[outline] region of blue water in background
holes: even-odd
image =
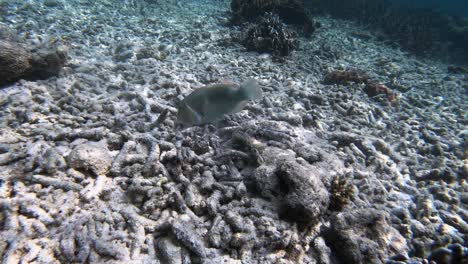
[[[456,15],[468,17],[468,0],[389,0],[394,4],[402,7],[421,8],[427,8],[442,12],[451,15]]]
[[[468,65],[468,0],[305,0],[313,14],[328,14],[336,18],[356,21],[360,25],[370,29],[375,32],[383,34],[389,42],[396,43],[405,50],[415,54],[442,60],[446,62],[459,64]]]

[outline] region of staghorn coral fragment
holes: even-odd
[[[228,247],[230,240],[231,242],[232,232],[230,228],[222,218],[219,214],[214,219],[208,233],[208,240],[210,244],[211,247],[218,248],[224,248]]]
[[[37,205],[32,204],[30,205],[24,204],[20,206],[20,213],[36,218],[43,223],[47,225],[53,224],[56,220],[46,211],[42,208]]]
[[[40,246],[33,241],[28,241],[25,246],[25,248],[29,251],[24,255],[23,256],[22,255],[21,262],[28,263],[32,261],[37,258],[39,254],[42,249]]]
[[[185,189],[184,199],[188,207],[192,210],[198,215],[201,213],[204,206],[203,196],[201,195],[200,194],[198,190],[195,186],[195,185],[190,184],[192,185],[187,186],[186,191]]]
[[[45,186],[51,186],[55,188],[62,189],[66,191],[72,190],[75,191],[80,191],[84,188],[82,186],[76,183],[74,183],[70,181],[62,179],[62,180],[54,178],[47,176],[36,174],[32,174],[34,175],[27,176],[26,175],[25,180],[29,180],[29,181],[41,184]]]
[[[168,211],[163,211],[157,221],[150,219],[138,214],[133,208],[127,207],[120,211],[120,212],[127,222],[133,226],[137,226],[142,225],[147,232],[154,232],[160,230],[165,230],[169,228],[169,222],[170,216]]]
[[[240,157],[249,160],[253,160],[254,165],[259,165],[263,163],[263,159],[262,154],[264,150],[263,144],[248,133],[243,132],[239,131],[235,131],[232,135],[232,140],[234,147],[246,152],[246,154]],[[243,152],[238,153],[242,154]]]
[[[147,234],[149,235],[146,235],[145,243],[148,255],[149,258],[154,260],[155,258],[156,260],[156,256],[155,247],[154,238],[152,234]]]
[[[48,174],[52,174],[67,167],[67,164],[63,156],[54,148],[50,148],[45,151],[43,158],[38,162],[40,167],[44,168],[45,170]]]
[[[227,157],[232,159],[233,158],[242,159],[246,161],[249,161],[250,159],[250,155],[244,152],[237,150],[227,150],[215,157],[218,161],[218,159],[222,159]]]
[[[78,171],[71,168],[66,171],[68,177],[69,177],[79,182],[83,181],[86,177],[84,174]]]
[[[206,204],[207,208],[209,214],[214,215],[216,215],[217,214],[220,203],[220,199],[222,198],[222,194],[221,191],[217,190],[215,190],[212,194],[207,200]]]
[[[97,141],[101,140],[109,133],[109,129],[108,129],[104,127],[97,127],[99,128],[83,129],[74,129],[70,131],[64,132],[62,132],[56,135],[54,139],[57,140],[63,140],[65,139],[70,140],[74,140],[78,138],[89,139],[87,140]]]
[[[158,144],[154,143],[152,145],[145,163],[144,167],[143,172],[142,171],[143,176],[148,177],[155,175],[157,175],[157,173],[162,173],[163,175],[167,174],[164,167],[159,161],[160,156],[161,152],[160,148]]]
[[[129,141],[125,143],[117,156],[114,160],[111,166],[110,173],[113,176],[117,176],[121,174],[126,157],[129,153],[130,152],[134,150],[136,146],[136,142],[133,141]]]
[[[76,259],[75,254],[76,251],[75,234],[74,232],[70,232],[62,234],[59,244],[59,248],[57,249],[65,259],[71,261]]]
[[[129,259],[128,255],[129,255],[128,249],[127,248],[120,245],[115,244],[113,241],[105,241],[101,239],[97,239],[93,240],[93,249],[99,254],[103,256],[109,256],[115,259],[123,261]]]
[[[1,147],[2,152],[7,151],[7,152],[0,154],[0,166],[5,166],[23,159],[27,157],[27,155],[24,148],[20,146],[7,144],[0,144],[0,149]]]
[[[188,207],[180,192],[177,190],[172,190],[171,193],[173,206],[180,212],[186,214],[196,223],[202,223],[201,219]]]
[[[188,249],[192,252],[199,257],[204,258],[207,256],[206,249],[200,235],[197,232],[194,227],[191,223],[179,220],[175,220],[171,225],[171,230],[177,240]]]
[[[83,189],[80,192],[80,196],[86,201],[90,201],[94,199],[97,199],[102,194],[106,187],[111,186],[109,185],[111,180],[111,179],[105,176],[101,175],[94,179],[87,179],[87,181],[89,181],[88,185]]]
[[[141,258],[141,252],[146,238],[145,235],[145,230],[143,225],[137,225],[132,227],[133,233],[134,231],[133,239],[130,252],[130,258],[133,260],[137,260]]]

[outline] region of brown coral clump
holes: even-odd
[[[350,201],[354,194],[354,190],[353,188],[344,177],[340,177],[335,175],[332,180],[331,185],[330,198],[330,202],[329,209],[335,211],[339,211],[343,210],[345,206],[349,204]]]
[[[19,79],[23,76],[29,71],[31,67],[30,62],[30,52],[17,43],[6,41],[0,40],[0,86],[5,84]]]
[[[364,72],[354,69],[349,69],[345,70],[336,70],[331,72],[325,76],[324,83],[327,84],[336,84],[347,85],[351,83],[362,83],[366,84],[364,90],[368,96],[372,97],[381,95],[385,95],[387,100],[392,104],[398,103],[398,97],[396,93],[391,89],[385,85],[376,81],[371,80],[369,76]]]
[[[0,29],[0,86],[22,79],[32,80],[43,79],[58,75],[65,64],[67,60],[66,55],[66,51],[58,47],[56,39],[52,41],[44,43],[38,47],[27,47],[25,42],[21,40],[17,37],[17,33],[7,27],[2,26]]]
[[[348,84],[353,82],[356,83],[367,83],[369,79],[369,76],[365,73],[361,71],[354,69],[349,69],[345,70],[337,70],[330,73],[325,76],[325,78],[324,82],[327,84]]]
[[[394,104],[398,102],[398,99],[397,94],[385,85],[380,83],[374,82],[368,82],[365,88],[365,92],[371,97],[381,95],[385,95],[387,99],[390,103]]]
[[[265,13],[258,22],[249,26],[244,34],[245,36],[242,42],[245,47],[249,50],[252,50],[260,52],[268,52],[280,56],[288,56],[294,49],[298,47],[297,33],[282,23],[278,15],[271,13]]]

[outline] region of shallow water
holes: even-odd
[[[424,263],[429,260],[444,264],[444,257],[457,264],[467,260],[467,204],[468,200],[467,111],[467,68],[461,62],[466,49],[451,50],[446,53],[416,52],[391,39],[378,28],[353,18],[353,13],[332,12],[325,16],[326,6],[309,10],[314,31],[299,23],[284,26],[272,14],[264,17],[274,37],[272,42],[245,41],[245,35],[262,33],[258,24],[230,26],[230,1],[77,1],[48,0],[44,1],[0,1],[1,44],[21,49],[8,63],[25,72],[11,71],[0,91],[0,255],[3,263],[67,263],[72,262],[113,263]],[[263,98],[248,103],[243,110],[210,124],[182,129],[175,125],[179,103],[194,90],[209,85],[229,81],[240,83],[249,78],[256,79],[263,91]],[[279,39],[277,31],[289,33]],[[251,48],[265,48],[266,52],[258,52]]]

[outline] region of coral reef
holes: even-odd
[[[298,46],[297,33],[293,30],[289,28],[281,22],[279,16],[272,13],[266,13],[255,23],[251,24],[244,29],[242,44],[249,50],[272,53],[272,54],[280,56],[287,56]]]
[[[232,22],[234,24],[241,24],[245,22],[251,22],[255,20],[266,12],[277,14],[281,20],[288,24],[298,26],[304,34],[308,35],[312,34],[315,30],[316,25],[310,17],[302,2],[298,0],[253,0],[255,1],[247,0],[231,0],[231,9],[233,13]]]

